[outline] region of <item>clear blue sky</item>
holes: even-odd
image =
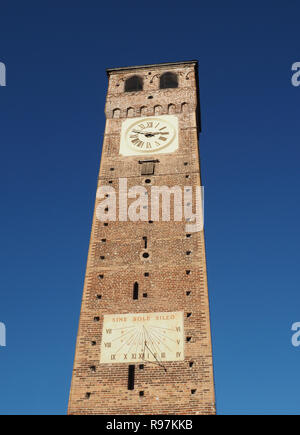
[[[0,60],[7,65],[7,88],[0,87],[1,201],[1,230],[0,320],[7,325],[7,348],[0,348],[0,414],[46,414],[66,412],[73,360],[104,124],[104,106],[107,82],[104,68],[191,59],[199,59],[203,134],[200,139],[205,200],[206,235],[217,404],[218,413],[300,413],[299,395],[300,385],[299,369],[300,350],[291,346],[291,324],[300,320],[299,221],[300,89],[291,85],[291,64],[300,60],[299,39],[299,1],[255,1],[127,2],[73,1],[19,1],[2,3],[0,13]]]

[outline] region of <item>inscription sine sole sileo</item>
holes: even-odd
[[[184,360],[184,341],[183,312],[160,312],[158,313],[139,313],[104,315],[102,337],[100,363],[131,363],[144,362],[148,361],[153,362],[180,361]]]

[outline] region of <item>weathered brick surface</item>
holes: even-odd
[[[204,237],[203,232],[192,233],[190,237],[186,237],[185,222],[109,222],[106,227],[94,215],[83,296],[68,414],[215,414],[215,407],[211,342]],[[128,188],[138,185],[144,186],[151,197],[151,186],[190,186],[194,188],[201,185],[198,146],[198,129],[196,112],[198,101],[196,81],[197,75],[195,63],[182,64],[147,66],[132,70],[122,69],[110,72],[107,98],[105,110],[107,120],[106,124],[98,183],[98,187],[106,185],[119,189],[119,178],[128,178]],[[164,311],[183,311],[185,316],[185,336],[191,336],[191,341],[185,343],[185,360],[177,362],[164,362],[167,372],[158,365],[146,363],[141,371],[136,364],[134,391],[127,390],[128,374],[128,364],[100,364],[100,347],[104,314],[142,312],[160,312]],[[155,114],[177,114],[179,121],[179,149],[171,154],[160,154],[153,157],[159,160],[155,167],[155,175],[141,176],[140,156],[124,157],[119,154],[120,135],[122,121],[127,117]],[[177,72],[180,86],[176,89],[159,90],[159,75],[166,71]],[[144,79],[144,90],[139,92],[124,93],[124,80],[132,74],[142,75]],[[133,282],[139,282],[140,296],[138,300],[132,300]],[[147,251],[150,255],[148,259],[141,257],[144,250],[143,236],[148,238]],[[151,185],[145,183],[146,177],[151,179]],[[139,397],[139,390],[144,391],[144,397]],[[95,208],[101,200],[96,199]],[[191,390],[196,390],[195,394],[191,394]]]

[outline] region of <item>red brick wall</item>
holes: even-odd
[[[203,232],[193,233],[190,238],[186,237],[185,222],[109,222],[107,227],[94,216],[86,274],[69,405],[69,414],[215,414],[215,407],[206,266],[204,236]],[[164,64],[133,70],[118,70],[110,72],[105,112],[107,117],[98,186],[108,185],[118,189],[119,177],[128,177],[128,186],[143,185],[150,192],[151,186],[201,186],[198,146],[196,67],[192,62],[165,66]],[[185,342],[185,360],[177,362],[164,362],[167,372],[158,365],[146,363],[141,371],[136,363],[134,390],[128,390],[128,364],[100,364],[100,347],[104,314],[118,313],[156,312],[184,311],[185,336],[192,336],[191,342]],[[179,118],[179,148],[175,153],[154,155],[159,161],[155,167],[155,176],[141,176],[140,156],[124,157],[119,154],[121,123],[127,117],[128,107],[130,116],[141,116],[141,106],[148,115],[153,115],[155,106],[162,105],[161,114],[169,113],[169,104],[176,105],[170,109]],[[134,73],[144,76],[144,91],[124,93],[124,79]],[[159,90],[159,74],[172,70],[179,76],[179,88]],[[142,237],[147,235],[149,259],[140,258],[144,248]],[[138,300],[132,300],[133,282],[139,282],[140,296]],[[112,118],[116,108],[120,109],[120,118]],[[145,178],[151,178],[151,184],[145,184]],[[139,397],[139,391],[144,391],[144,397]],[[186,317],[187,312],[192,313],[191,317]],[[192,255],[185,255],[189,249]],[[144,276],[145,271],[149,273],[149,277]],[[188,276],[185,270],[191,270]],[[141,296],[147,292],[147,298]]]

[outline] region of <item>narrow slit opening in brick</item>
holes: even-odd
[[[192,367],[193,367],[194,362],[191,361],[189,364],[190,369]]]
[[[133,291],[133,299],[136,300],[138,299],[139,289],[139,285],[136,281],[134,284]]]
[[[147,249],[147,237],[145,236],[143,237],[144,243],[144,248]]]
[[[128,370],[128,390],[134,390],[135,372],[135,366],[133,365],[129,365]]]

